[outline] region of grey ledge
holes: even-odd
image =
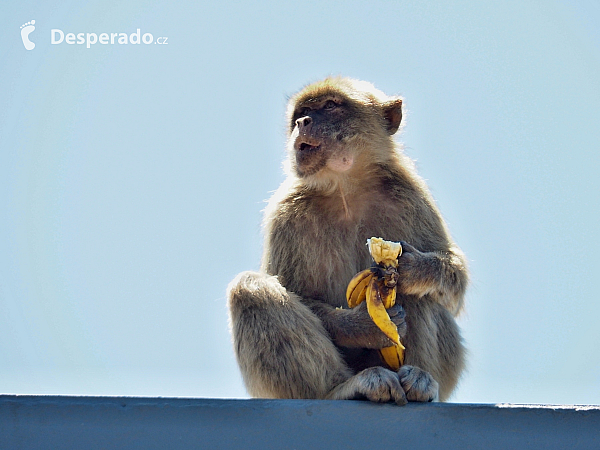
[[[210,449],[441,449],[600,449],[600,406],[572,406],[487,404],[413,403],[403,407],[359,401],[196,399],[184,398],[26,396],[0,395],[0,448],[18,449],[22,448],[143,449],[203,448]]]

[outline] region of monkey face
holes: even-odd
[[[345,78],[329,78],[309,86],[289,100],[288,115],[290,133],[288,143],[290,165],[297,175],[304,178],[319,174],[318,178],[324,175],[329,179],[343,173],[352,173],[354,168],[368,165],[389,158],[392,146],[391,135],[395,133],[399,126],[401,118],[402,103],[401,99],[388,97],[367,83]],[[385,141],[391,145],[378,145]],[[384,154],[386,148],[390,150],[389,154]]]
[[[290,138],[290,142],[295,160],[296,171],[301,177],[314,174],[326,168],[334,172],[344,172],[352,167],[354,160],[353,152],[345,144],[349,136],[347,124],[349,116],[348,106],[338,97],[330,96],[314,99],[310,99],[299,105],[293,117],[293,128]]]

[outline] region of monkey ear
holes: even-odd
[[[383,115],[386,121],[386,128],[389,134],[392,135],[397,131],[400,125],[402,118],[402,99],[395,98],[382,104]]]

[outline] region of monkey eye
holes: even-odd
[[[306,116],[311,110],[309,107],[305,107],[300,110],[300,117]]]
[[[331,110],[338,106],[337,103],[332,100],[329,100],[324,104],[323,109],[327,110]]]

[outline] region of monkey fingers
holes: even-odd
[[[394,345],[394,343],[386,334],[382,332],[378,325],[372,319],[368,312],[367,302],[365,301],[354,308],[344,311],[348,316],[348,321],[355,330],[354,339],[352,344],[346,343],[341,345],[359,348],[367,348],[377,350]],[[404,327],[401,326],[401,330],[404,332]]]
[[[407,325],[405,320],[406,314],[404,309],[400,304],[396,304],[387,310],[388,315],[391,321],[396,325],[397,329],[400,339],[401,339],[406,335],[407,329]]]
[[[410,253],[419,252],[419,250],[418,250],[413,246],[404,241],[400,241],[399,243],[401,244],[402,248],[402,254],[406,253]]]
[[[386,310],[390,318],[396,325],[405,319],[406,315],[404,308],[400,305],[396,304]]]

